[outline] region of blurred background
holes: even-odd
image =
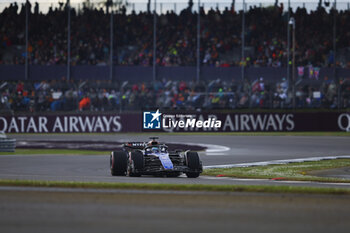
[[[323,0],[305,1],[289,0],[231,1],[173,1],[162,0],[158,1],[88,0],[62,0],[12,1],[2,0],[0,6],[0,113],[37,112],[94,112],[137,111],[157,108],[173,110],[184,110],[289,109],[321,109],[338,111],[350,108],[350,1]]]

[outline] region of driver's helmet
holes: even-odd
[[[153,153],[159,153],[159,147],[152,147],[151,149]]]

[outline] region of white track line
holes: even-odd
[[[340,156],[336,156],[320,157],[314,157],[306,158],[294,159],[280,160],[276,160],[260,162],[245,163],[235,164],[215,165],[207,166],[203,166],[203,169],[225,168],[242,167],[261,166],[273,165],[280,164],[296,163],[301,162],[307,162],[316,161],[327,160],[342,159],[346,159],[344,158],[350,159],[350,155],[344,155]]]
[[[254,182],[259,181],[274,183],[283,183],[308,184],[312,184],[331,185],[337,185],[350,186],[350,183],[337,183],[325,182],[307,181],[301,181],[285,180],[281,180],[263,179],[258,179],[242,178],[224,177],[216,177],[204,176],[200,176],[201,179],[214,180],[228,180],[235,181]]]
[[[224,155],[222,154],[218,154],[221,153],[226,152],[230,150],[231,148],[226,146],[211,144],[196,143],[178,142],[173,142],[171,143],[182,144],[196,146],[200,146],[206,148],[204,152],[207,154],[205,155]]]

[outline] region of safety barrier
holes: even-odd
[[[152,67],[134,66],[113,66],[113,80],[137,82],[141,80],[145,82],[149,82],[153,80],[153,72]],[[78,80],[109,80],[110,67],[106,66],[80,65],[71,67],[71,79]],[[61,80],[66,74],[67,69],[65,66],[55,65],[46,66],[42,65],[29,65],[29,69],[28,80]],[[217,67],[203,66],[201,69],[201,80],[211,80],[216,79],[241,81],[241,67]],[[245,78],[252,81],[262,77],[267,81],[280,81],[283,77],[287,77],[287,68],[261,67],[247,67],[245,70]],[[185,66],[183,67],[157,67],[157,79],[162,80],[163,78],[171,80],[181,80],[192,81],[196,75],[196,66]],[[24,65],[0,65],[0,80],[24,80]],[[325,77],[332,80],[334,69],[327,67],[320,69],[317,79],[323,81]],[[350,69],[346,68],[337,68],[336,72],[339,78],[345,78],[350,76]],[[305,79],[309,79],[305,68]],[[315,78],[311,79],[316,81]]]
[[[161,109],[157,111],[150,111],[129,113],[103,114],[77,114],[55,115],[50,114],[44,115],[18,115],[0,116],[0,132],[7,133],[108,133],[131,132],[236,132],[275,132],[336,131],[350,132],[350,112],[295,112],[291,111],[287,112],[223,112],[169,112]],[[12,141],[8,139],[2,143],[7,146]]]
[[[6,136],[0,135],[0,152],[14,152],[16,147],[16,139],[8,138]]]

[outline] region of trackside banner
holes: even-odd
[[[9,116],[0,117],[0,132],[11,133],[101,133],[124,132],[129,132],[127,131],[136,132],[141,130],[133,127],[129,128],[128,125],[132,125],[132,122],[136,122],[140,121],[140,117],[137,115],[129,115],[131,116],[117,115],[61,115],[57,116],[53,115],[37,115],[33,116],[29,115]]]
[[[346,112],[290,113],[168,113],[158,110],[154,111],[147,111],[139,113],[111,114],[81,115],[28,115],[0,116],[0,132],[9,133],[102,133],[135,132],[265,132],[320,131],[350,131],[350,113]]]

